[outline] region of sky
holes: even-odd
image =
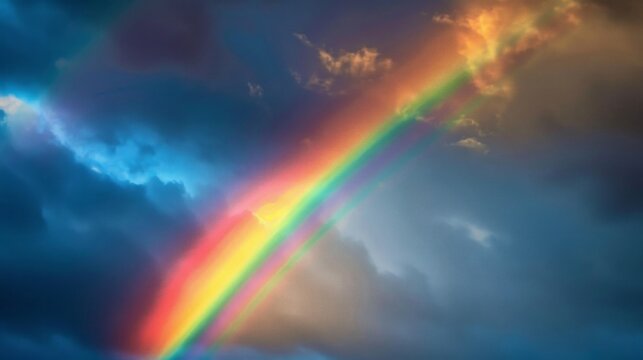
[[[323,0],[112,0],[0,0],[0,359],[141,360],[162,359],[291,360],[519,358],[524,359],[637,359],[643,357],[643,47],[643,3],[637,0]]]

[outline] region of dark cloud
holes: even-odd
[[[20,90],[33,92],[55,79],[61,70],[56,65],[57,61],[74,57],[76,53],[88,44],[93,37],[97,35],[101,26],[116,16],[123,7],[132,1],[114,1],[92,2],[69,0],[46,1],[38,0],[11,0],[4,5],[0,19],[0,51],[3,55],[0,61],[0,76],[3,80],[0,88],[3,92]]]
[[[111,360],[124,359],[117,356],[114,356],[84,348],[73,341],[63,336],[56,334],[51,334],[39,337],[27,337],[22,335],[5,332],[0,332],[0,351],[5,358],[15,360],[53,360],[58,359],[81,360]]]
[[[158,208],[149,200],[145,187],[114,183],[108,177],[94,172],[76,162],[69,151],[51,143],[52,138],[44,134],[31,134],[33,140],[38,140],[39,145],[21,149],[7,143],[0,158],[0,188],[1,196],[0,246],[2,250],[0,257],[0,327],[19,338],[44,339],[60,336],[98,353],[104,349],[124,349],[132,326],[141,315],[148,297],[152,296],[160,273],[156,263],[185,246],[178,239],[190,239],[197,225],[186,207],[175,206],[171,215]],[[30,351],[38,352],[46,350],[29,348],[15,358],[31,358]],[[21,349],[12,349],[9,355]]]
[[[604,133],[643,138],[643,128],[638,120],[643,114],[641,107],[636,99],[636,95],[642,91],[643,70],[635,63],[636,47],[631,47],[632,54],[619,54],[607,48],[596,47],[591,50],[592,58],[585,60],[585,49],[568,55],[556,55],[556,59],[552,56],[546,61],[535,63],[526,71],[516,78],[516,95],[507,106],[506,112],[501,115],[502,119],[501,128],[508,136],[517,137],[527,141],[538,141],[549,136],[581,136]],[[561,72],[565,73],[566,79],[565,83],[555,85],[554,80]],[[622,43],[618,47],[627,47],[627,43]]]
[[[147,68],[168,65],[180,65],[189,70],[203,64],[207,51],[217,47],[214,43],[215,39],[211,36],[214,26],[212,17],[209,13],[212,9],[208,6],[208,2],[203,0],[173,1],[166,0],[152,3],[143,3],[127,13],[117,26],[113,39],[120,60],[129,66],[137,68]]]
[[[478,114],[480,121],[495,139],[518,150],[521,155],[527,152],[547,154],[566,159],[555,172],[564,173],[569,185],[586,187],[590,198],[594,199],[597,213],[610,217],[640,213],[643,209],[643,202],[638,190],[643,184],[640,172],[643,165],[637,154],[643,146],[643,110],[637,97],[643,90],[643,70],[640,65],[643,48],[638,40],[643,33],[639,27],[629,24],[621,24],[592,7],[580,27],[539,52],[530,63],[513,77],[513,96],[509,99],[500,101],[502,105],[494,107],[486,114]]]
[[[425,280],[402,287],[420,289],[423,281],[427,290],[412,297],[429,316],[407,330],[412,334],[423,334],[424,346],[408,358],[444,357],[469,358],[473,356],[487,358],[509,357],[586,358],[597,352],[606,357],[626,358],[640,356],[643,313],[643,288],[637,279],[643,268],[637,259],[643,254],[643,248],[638,235],[642,231],[640,217],[622,217],[619,222],[597,220],[588,206],[588,199],[578,187],[561,188],[554,186],[542,187],[542,181],[556,161],[564,165],[565,160],[548,158],[546,163],[522,159],[508,162],[506,157],[491,152],[482,163],[479,155],[436,150],[407,177],[398,180],[358,211],[360,215],[353,219],[353,233],[370,247],[377,264],[391,268],[391,264],[412,264],[422,271]],[[464,231],[445,218],[457,218],[462,222],[474,224],[490,233],[489,246],[483,246]],[[371,313],[371,318],[386,319],[386,309]],[[396,300],[405,296],[399,288],[386,294],[395,294]],[[415,308],[414,315],[424,313]]]
[[[643,288],[637,279],[643,268],[638,260],[643,253],[638,234],[643,230],[637,218],[624,218],[618,223],[594,220],[583,193],[551,186],[543,188],[541,182],[552,168],[566,163],[565,158],[519,164],[491,153],[492,161],[481,163],[477,155],[455,152],[448,146],[414,169],[413,175],[387,185],[385,191],[357,210],[358,216],[351,223],[359,229],[357,236],[367,247],[331,232],[298,265],[243,329],[237,340],[240,344],[285,356],[302,346],[339,359],[390,359],[530,357],[541,358],[584,358],[589,357],[634,358],[642,354]],[[489,232],[488,248],[471,238],[471,234],[444,217],[457,217],[464,223],[470,222]],[[381,269],[383,259],[403,265],[402,269],[390,274]],[[375,261],[366,248],[374,250]]]
[[[624,20],[628,22],[634,22],[638,21],[643,13],[643,5],[640,1],[634,0],[587,0],[588,3],[592,3],[598,5],[602,9],[607,11],[615,20],[620,21]]]
[[[117,16],[119,12],[128,6],[134,4],[138,0],[91,1],[91,2],[80,0],[10,0],[15,6],[24,9],[36,9],[47,10],[51,12],[62,12],[66,14],[75,21],[80,21],[89,23],[97,26],[102,24],[106,21],[110,20]]]
[[[13,234],[15,238],[6,241],[17,241],[25,237],[30,237],[44,230],[45,224],[41,211],[38,200],[26,185],[16,176],[4,167],[0,172],[2,174],[0,177],[0,231],[4,234]]]
[[[595,137],[590,140],[572,142],[566,146],[565,156],[552,163],[556,164],[550,175],[553,180],[565,186],[584,190],[593,202],[596,213],[600,218],[615,221],[631,217],[639,218],[643,213],[643,161],[639,155],[643,150],[643,142],[626,137]],[[558,152],[563,151],[557,146]]]
[[[388,57],[400,52],[400,40],[425,21],[418,9],[426,10],[420,1],[397,7],[383,1],[363,3],[321,2],[302,4],[295,2],[217,2],[164,0],[160,2],[143,2],[132,7],[106,34],[79,63],[60,78],[50,92],[50,104],[69,126],[67,130],[72,133],[93,133],[98,141],[112,143],[119,137],[129,137],[131,128],[142,127],[158,133],[172,146],[190,148],[190,155],[202,158],[211,163],[244,164],[249,168],[264,164],[297,146],[324,118],[352,99],[329,99],[304,89],[292,78],[293,71],[307,71],[308,58],[317,54],[302,46],[291,34],[301,32],[310,33],[335,52],[354,50],[368,45],[378,49]],[[403,26],[396,26],[397,32],[387,31],[382,22],[392,22],[391,11],[408,19]],[[247,86],[249,82],[262,85],[262,96],[258,99],[248,95]],[[320,11],[334,24],[332,29],[319,25]]]
[[[239,17],[234,6],[202,1],[173,1],[143,2],[133,7],[106,35],[106,40],[99,43],[86,58],[59,80],[50,93],[50,103],[68,126],[69,133],[91,132],[94,141],[112,144],[119,138],[129,138],[140,128],[156,133],[175,148],[181,148],[194,157],[213,163],[230,163],[233,158],[249,167],[258,159],[280,150],[281,144],[270,140],[297,132],[306,123],[290,114],[292,105],[302,98],[289,77],[287,67],[268,44],[270,40],[256,29],[236,35],[239,24],[231,23],[220,24],[229,15]],[[258,101],[247,94],[247,84],[250,80],[261,84],[265,95]],[[258,13],[245,16],[244,21],[260,21]],[[239,147],[238,139],[249,146]]]
[[[333,359],[332,357],[303,348],[298,349],[289,353],[272,353],[246,347],[230,347],[217,354],[217,359],[228,360],[329,360]]]
[[[444,2],[336,1],[130,1],[11,1],[0,15],[0,91],[20,95],[24,88],[40,96],[63,137],[30,130],[14,139],[4,110],[0,110],[0,357],[15,359],[91,359],[126,358],[130,336],[158,289],[160,278],[199,230],[182,183],[162,182],[151,169],[169,150],[207,162],[212,168],[254,171],[292,150],[331,113],[353,100],[352,95],[333,98],[305,90],[293,78],[293,72],[314,72],[320,65],[317,52],[293,38],[293,33],[306,34],[318,46],[335,55],[371,47],[396,64],[415,54],[436,7],[448,14]],[[589,23],[536,55],[514,78],[514,95],[474,121],[490,151],[484,158],[446,146],[399,185],[391,196],[368,204],[358,243],[333,232],[303,260],[237,339],[239,344],[220,355],[232,359],[392,359],[525,357],[530,358],[636,358],[642,355],[643,291],[641,284],[643,181],[641,109],[639,102],[642,84],[640,30],[635,22],[640,2],[594,0]],[[117,162],[130,155],[127,172],[151,175],[138,186],[84,163],[81,154],[92,153],[98,143],[108,148],[97,155]],[[211,206],[221,211],[220,197],[190,199]],[[262,97],[248,95],[248,84],[261,84]],[[125,146],[134,145],[136,155],[118,153]],[[143,140],[150,133],[161,138],[152,144]]]

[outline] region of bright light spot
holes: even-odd
[[[6,96],[0,96],[0,107],[8,116],[16,114],[24,104],[20,99],[13,95]]]
[[[41,130],[42,122],[42,117],[38,103],[33,101],[28,101],[23,98],[18,97],[12,94],[0,96],[0,109],[4,114],[2,121],[5,123],[12,135],[14,143],[21,145],[32,145],[33,135]]]
[[[301,191],[295,190],[290,190],[277,200],[266,204],[262,206],[252,214],[264,225],[271,227],[275,227],[282,223],[290,212],[292,211],[303,194]]]

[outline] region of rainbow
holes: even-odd
[[[472,84],[472,78],[480,71],[502,59],[502,55],[493,57],[481,53],[473,64],[456,61],[457,66],[438,66],[439,73],[418,75],[418,65],[406,75],[415,90],[403,107],[393,106],[371,108],[367,105],[353,107],[332,122],[335,126],[323,130],[313,143],[321,143],[317,152],[302,152],[285,161],[283,166],[264,174],[243,191],[229,212],[220,218],[172,268],[153,307],[141,327],[139,339],[146,351],[160,358],[167,359],[197,355],[197,351],[214,351],[229,340],[298,260],[341,219],[374,190],[381,181],[395,174],[443,134],[455,126],[462,117],[476,110],[487,99]],[[498,39],[498,53],[502,54],[517,44],[537,26],[546,26],[558,12],[556,6],[548,6],[545,11],[519,18],[514,26]],[[357,119],[353,127],[346,127],[345,118]],[[425,121],[428,115],[441,121]],[[345,134],[341,139],[334,138],[332,134]],[[453,59],[445,59],[444,64],[453,63]],[[391,84],[384,84],[382,92]]]

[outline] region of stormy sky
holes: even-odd
[[[474,73],[467,86],[487,100],[403,167],[384,180],[301,259],[230,342],[212,357],[224,359],[459,359],[464,358],[631,359],[643,357],[643,22],[643,4],[636,0],[567,0],[558,25],[540,31],[501,55],[494,40],[514,18],[537,11],[549,1],[455,0],[305,0],[112,0],[0,0],[0,359],[155,359],[138,348],[135,335],[172,268],[209,227],[234,207],[240,191],[293,157],[324,151],[322,140],[343,137],[341,122],[360,122],[353,115],[386,108],[405,97],[409,74],[455,62],[471,65],[471,51],[482,49],[494,65]],[[440,114],[419,121],[441,121]]]

